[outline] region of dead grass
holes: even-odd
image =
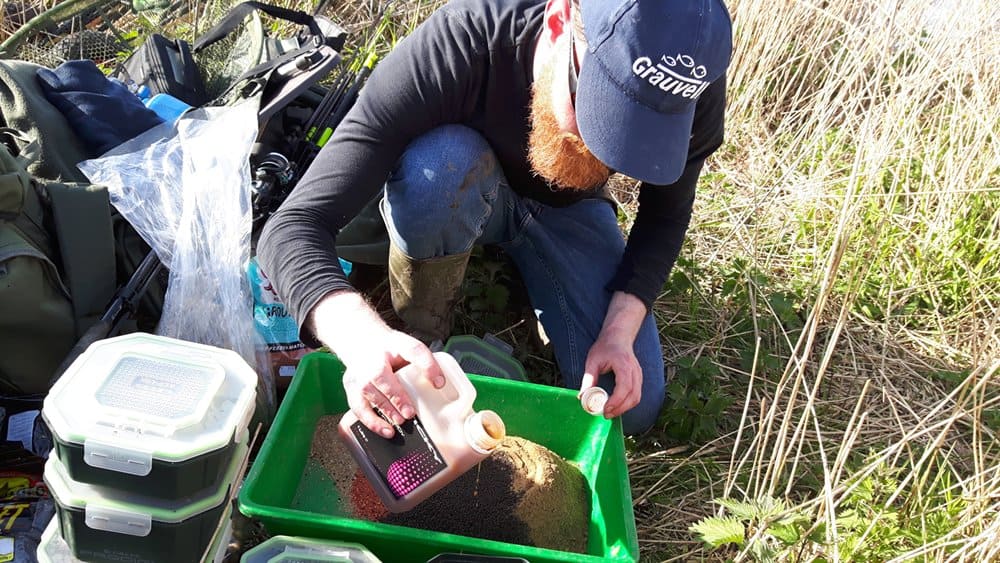
[[[664,353],[669,363],[679,357],[708,356],[722,369],[721,387],[735,399],[721,436],[704,445],[672,446],[652,435],[634,446],[629,464],[641,548],[646,560],[749,559],[748,552],[706,553],[687,526],[720,510],[712,499],[776,497],[828,524],[824,543],[799,553],[840,561],[843,538],[834,522],[861,478],[883,462],[906,469],[897,493],[921,494],[932,486],[929,472],[949,472],[955,494],[968,501],[948,534],[900,556],[896,560],[985,561],[998,558],[1000,472],[991,413],[997,408],[1000,367],[1000,77],[1000,5],[989,0],[850,0],[842,2],[735,0],[728,3],[735,20],[735,51],[730,80],[726,145],[707,165],[685,254],[712,279],[739,257],[768,276],[775,287],[791,288],[805,297],[801,332],[757,330],[750,340],[765,348],[786,339],[788,349],[777,372],[739,368],[742,350],[732,344],[737,313],[710,282],[701,287],[705,307],[692,317],[678,298],[665,296],[655,307],[661,326],[696,327],[702,338],[681,340],[664,333]],[[431,12],[438,0],[396,1],[379,44],[384,51]],[[374,28],[381,2],[330,2],[325,11],[355,33]],[[615,192],[622,205],[625,230],[635,216],[637,192],[631,181],[618,179]],[[764,287],[755,287],[746,306],[754,320],[773,318]],[[218,3],[197,4],[195,13],[210,14]]]
[[[731,75],[727,146],[708,168],[719,176],[703,188],[690,236],[694,261],[721,264],[743,255],[781,287],[794,286],[809,296],[807,323],[778,377],[731,372],[740,399],[731,410],[737,430],[685,455],[637,457],[631,465],[644,552],[685,561],[706,555],[687,531],[688,525],[719,510],[712,498],[782,498],[831,525],[859,479],[882,461],[907,469],[898,492],[929,490],[928,468],[945,466],[954,478],[956,496],[977,501],[953,523],[953,532],[898,559],[983,561],[995,557],[996,449],[988,415],[996,406],[1000,351],[998,327],[1000,232],[1000,87],[995,79],[1000,48],[996,33],[997,7],[988,3],[957,4],[916,2],[775,3],[745,0],[729,3],[736,22],[736,51]],[[718,322],[704,352],[723,365],[739,365],[724,343],[731,326]],[[665,479],[646,486],[645,474],[684,475],[708,463],[721,467],[716,478],[698,481]],[[839,561],[837,526],[827,525],[827,545],[813,554]],[[662,313],[674,322],[691,322],[676,311]],[[865,466],[853,461],[869,451],[873,457]],[[940,373],[964,373],[969,377],[942,379]],[[725,557],[749,558],[746,551],[724,553]],[[771,316],[762,298],[757,315]]]

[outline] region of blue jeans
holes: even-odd
[[[409,145],[386,184],[381,209],[392,242],[414,260],[467,252],[475,245],[496,244],[511,256],[520,271],[533,307],[552,344],[565,387],[579,389],[588,352],[600,333],[611,295],[605,286],[617,270],[626,245],[612,205],[603,199],[586,199],[565,208],[551,207],[520,196],[511,189],[489,144],[474,130],[459,125],[444,125],[418,138]],[[622,416],[625,434],[643,433],[655,423],[664,399],[664,364],[655,321],[650,313],[644,320],[633,348],[643,372],[641,403]],[[614,386],[613,377],[602,376],[599,383],[611,393]]]

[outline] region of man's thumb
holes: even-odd
[[[585,369],[582,379],[580,390],[582,391],[591,387],[596,386],[598,377],[595,373],[597,371],[593,369]]]

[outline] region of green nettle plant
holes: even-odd
[[[517,323],[521,319],[519,307],[525,296],[512,292],[512,288],[523,293],[523,284],[516,269],[508,260],[477,246],[471,255],[462,291],[463,299],[460,305],[460,311],[471,326],[462,326],[458,327],[473,333],[498,332]]]
[[[1000,384],[1000,81],[995,79],[1000,42],[1000,3],[994,0],[932,1],[775,2],[771,0],[724,0],[734,19],[732,63],[727,72],[726,143],[706,161],[682,253],[653,308],[672,377],[658,426],[639,440],[627,441],[638,543],[644,561],[725,560],[815,562],[998,561]],[[496,334],[513,345],[532,381],[560,384],[551,348],[537,344],[536,324],[513,267],[479,251],[470,262],[463,299],[457,307],[454,334]],[[383,57],[445,0],[330,2],[280,0],[282,6],[327,15],[350,32],[345,60],[364,61],[370,51]],[[25,0],[5,3],[7,19],[0,17],[0,42],[22,45],[9,56],[51,66],[54,46],[67,35],[94,27],[93,0]],[[135,46],[153,30],[192,42],[239,0],[175,2],[169,11],[134,14],[125,3],[100,0],[121,42]],[[638,217],[640,189],[629,180],[612,187],[624,236]],[[231,47],[218,45],[218,76]],[[383,285],[381,306],[391,310]]]
[[[666,388],[666,399],[658,421],[658,426],[662,427],[665,435],[674,441],[698,443],[715,438],[726,408],[732,403],[732,399],[721,390],[718,383],[721,376],[719,367],[708,358],[703,356],[698,358],[682,357],[676,361],[676,372]]]
[[[969,505],[953,488],[951,468],[947,466],[933,468],[922,491],[903,481],[909,470],[878,463],[871,472],[860,480],[857,487],[845,498],[837,518],[838,550],[842,560],[876,563],[898,557],[929,544],[938,543],[954,530],[961,528],[961,520]],[[913,481],[923,480],[923,474]],[[946,547],[944,553],[954,551]]]
[[[822,542],[823,532],[822,527],[812,526],[812,519],[804,513],[789,509],[784,501],[767,496],[742,502],[732,499],[715,499],[716,503],[723,507],[729,514],[704,518],[689,528],[711,549],[734,547],[745,551],[754,561],[765,562],[784,560],[801,561],[796,551],[805,542]]]
[[[764,376],[779,374],[804,324],[802,314],[804,299],[794,291],[778,289],[771,277],[752,266],[743,258],[735,258],[724,273],[719,290],[720,299],[728,311],[732,311],[727,341],[740,354],[740,368],[746,372],[754,371],[756,358],[756,372]]]
[[[742,501],[726,498],[714,500],[724,509],[724,514],[703,518],[688,529],[710,550],[738,550],[752,561],[823,562],[833,560],[867,563],[880,563],[896,559],[909,560],[924,546],[942,545],[939,556],[953,553],[957,546],[948,546],[947,537],[962,526],[962,519],[969,509],[968,501],[955,491],[951,467],[945,464],[934,465],[911,479],[904,479],[910,470],[877,461],[868,461],[840,501],[835,518],[836,534],[827,534],[826,521],[817,521],[811,512],[799,507],[789,507],[785,501],[768,496]]]

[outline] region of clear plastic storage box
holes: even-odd
[[[241,559],[241,563],[276,563],[280,562],[297,563],[378,563],[381,561],[363,546],[355,543],[277,535],[272,537],[244,553]]]
[[[59,529],[58,519],[53,518],[42,534],[36,553],[37,563],[85,563],[74,555],[70,548],[62,538]],[[222,524],[213,541],[212,547],[203,563],[223,563],[232,534],[233,527],[231,517],[232,513],[231,505],[227,503],[222,519]]]
[[[201,561],[218,530],[224,514],[229,510],[232,487],[237,487],[241,467],[248,451],[247,444],[239,444],[220,482],[196,495],[170,500],[118,490],[112,487],[91,485],[73,481],[56,455],[50,456],[44,468],[44,480],[55,502],[57,520],[62,538],[73,556],[85,561],[114,563],[123,561],[172,563]]]
[[[237,444],[246,441],[255,403],[257,377],[255,371],[234,351],[143,333],[136,333],[95,342],[72,364],[53,387],[44,402],[42,416],[52,433],[55,451],[65,467],[68,478],[81,483],[113,486],[121,490],[174,500],[214,486],[228,466]]]

